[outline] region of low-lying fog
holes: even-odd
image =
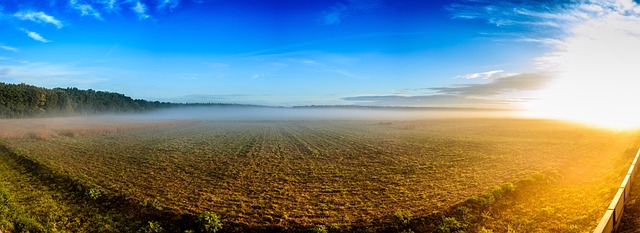
[[[201,106],[197,107],[181,107],[171,108],[130,115],[122,115],[119,117],[133,118],[156,119],[190,119],[211,120],[234,121],[279,121],[302,120],[414,120],[440,118],[462,118],[509,117],[517,115],[515,111],[507,110],[475,109],[431,108],[415,108],[351,107],[294,107],[290,108],[280,107],[231,106]]]

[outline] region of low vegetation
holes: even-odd
[[[430,232],[587,231],[595,227],[633,157],[637,132],[617,132],[552,121],[504,119],[467,119],[387,122],[319,121],[271,122],[192,121],[172,124],[167,122],[135,123],[132,129],[124,121],[109,126],[127,130],[99,131],[104,125],[85,125],[76,129],[87,133],[61,133],[51,126],[49,137],[32,137],[27,134],[3,135],[5,152],[0,157],[7,169],[1,169],[0,183],[6,192],[0,196],[0,215],[5,208],[21,209],[0,224],[0,230],[18,231],[15,224],[24,221],[45,229],[58,231],[147,232],[267,232],[278,231],[339,232],[362,231],[393,232]]]

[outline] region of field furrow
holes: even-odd
[[[347,229],[351,227],[370,228],[382,223],[391,224],[396,213],[407,213],[427,221],[435,213],[445,213],[455,205],[475,195],[490,192],[504,183],[515,182],[542,173],[560,174],[563,178],[553,182],[598,184],[594,188],[607,189],[609,181],[595,174],[605,174],[624,161],[625,151],[636,141],[633,132],[615,132],[550,121],[522,120],[434,120],[428,121],[368,122],[337,121],[251,122],[213,121],[76,137],[61,136],[44,139],[34,138],[16,138],[5,141],[8,147],[34,160],[100,187],[105,193],[126,196],[142,205],[195,215],[207,211],[218,213],[225,223],[238,229],[297,229],[320,225],[331,225]],[[590,216],[598,215],[599,201],[587,207]],[[580,166],[570,166],[577,162],[589,165],[589,170],[582,170]],[[501,230],[505,223],[493,221],[491,226]],[[607,192],[600,192],[595,199],[606,199]],[[585,230],[591,221],[578,221]],[[503,215],[495,213],[496,218],[509,219]],[[605,173],[588,174],[595,169]],[[557,183],[549,187],[564,187]]]

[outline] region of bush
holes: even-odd
[[[12,198],[10,194],[3,188],[5,187],[0,186],[0,205],[8,205]]]
[[[472,208],[471,210],[468,206],[462,205],[456,208],[454,213],[455,215],[460,217],[465,221],[470,221],[474,220],[477,216],[476,215],[472,213]]]
[[[508,182],[504,184],[501,187],[502,191],[505,193],[507,193],[515,190],[516,186],[512,183]]]
[[[400,225],[406,225],[410,223],[411,219],[411,213],[407,210],[397,210],[393,217],[395,222]]]
[[[477,232],[480,233],[494,233],[494,231],[490,229],[487,229],[483,227]]]
[[[90,188],[87,192],[87,197],[91,199],[92,200],[96,200],[100,198],[102,194],[103,193],[99,190],[94,188]]]
[[[501,197],[502,197],[502,195],[509,193],[515,190],[515,185],[512,183],[508,182],[499,187],[495,188],[492,192],[493,196],[497,199]]]
[[[327,226],[321,225],[317,225],[313,227],[308,230],[312,233],[328,233],[328,231],[326,227]]]
[[[18,216],[14,224],[15,233],[16,232],[23,232],[38,233],[43,232],[41,233],[47,232],[46,230],[41,224],[34,220],[30,218],[28,218],[24,216]]]
[[[463,230],[463,228],[467,226],[465,224],[458,221],[455,218],[451,217],[444,217],[441,223],[437,226],[436,231],[439,232],[444,233],[457,232]]]
[[[158,222],[153,221],[149,221],[147,226],[143,227],[140,231],[140,232],[145,233],[159,233],[164,232],[164,230]]]
[[[214,213],[210,212],[202,212],[198,217],[197,222],[199,229],[201,232],[210,233],[215,233],[221,229],[222,229],[222,224],[219,218],[219,216]]]

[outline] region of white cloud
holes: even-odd
[[[0,45],[0,49],[2,49],[8,51],[17,52],[18,50],[17,48],[9,46],[4,45]]]
[[[46,43],[53,42],[44,38],[44,37],[37,33],[32,31],[26,30],[23,29],[24,32],[28,34],[26,35],[33,39],[37,41],[44,42],[42,43]]]
[[[119,4],[118,0],[105,0],[101,2],[104,6],[104,7],[107,11],[111,12],[119,10]]]
[[[161,10],[166,9],[170,10],[171,11],[177,7],[179,5],[180,1],[178,0],[160,0],[160,4],[156,7]]]
[[[40,23],[47,23],[52,24],[58,28],[59,29],[63,27],[63,26],[62,22],[56,19],[52,16],[48,15],[43,12],[23,11],[14,14],[13,16],[19,19],[24,20],[28,20]]]
[[[77,0],[70,0],[69,2],[72,7],[77,10],[80,11],[82,17],[83,16],[87,16],[89,15],[101,20],[102,19],[101,14],[90,5],[88,4],[79,4]]]
[[[529,42],[536,43],[544,45],[556,46],[560,46],[564,43],[561,40],[553,38],[536,38],[522,37],[524,38],[517,39],[514,41],[521,42]]]
[[[147,6],[143,3],[139,1],[137,1],[133,7],[131,9],[137,14],[139,19],[142,20],[150,18],[150,15],[147,14]]]
[[[457,76],[457,78],[472,79],[479,79],[477,78],[486,79],[495,79],[513,76],[518,74],[514,73],[507,73],[503,71],[505,70],[493,70],[491,71],[484,72],[478,73],[474,73]]]

